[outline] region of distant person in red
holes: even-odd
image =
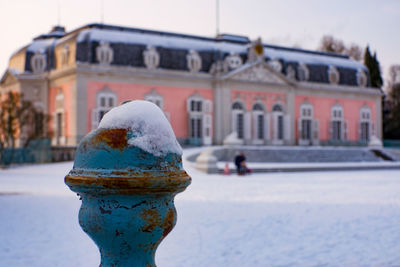
[[[245,162],[246,160],[246,158],[243,152],[242,152],[234,158],[236,159],[234,160],[238,175],[244,175],[250,171],[247,167]]]

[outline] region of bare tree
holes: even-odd
[[[323,36],[320,42],[319,50],[321,51],[337,53],[341,54],[346,49],[342,40],[337,39],[330,35],[326,35],[324,36]]]
[[[349,46],[346,46],[343,41],[334,37],[330,35],[324,35],[321,40],[320,43],[318,50],[322,51],[335,53],[347,55],[353,59],[358,61],[362,60],[362,49],[359,45],[355,44],[354,43]]]
[[[1,158],[0,163],[9,164],[12,160],[14,150],[17,146],[22,147],[27,147],[32,140],[49,137],[50,133],[46,128],[46,124],[50,118],[41,111],[36,109],[30,101],[24,100],[21,94],[14,92],[9,92],[4,95],[0,95],[0,152]],[[4,151],[6,148],[11,149],[11,158],[4,158]]]

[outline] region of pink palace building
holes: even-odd
[[[58,25],[49,33],[38,36],[29,44],[18,50],[11,56],[8,67],[0,81],[1,93],[11,90],[23,93],[24,97],[34,102],[35,106],[52,116],[48,127],[53,131],[52,144],[56,146],[74,146],[90,131],[96,128],[101,118],[108,110],[126,100],[144,99],[153,102],[161,108],[170,122],[181,144],[207,145],[222,144],[225,138],[234,132],[244,145],[347,145],[366,144],[372,135],[381,139],[382,132],[381,111],[381,90],[370,86],[368,70],[364,65],[342,55],[269,45],[258,40],[250,41],[247,37],[223,34],[213,38],[99,24],[90,24],[68,32]]]

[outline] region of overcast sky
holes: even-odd
[[[356,43],[363,47],[369,44],[372,51],[376,51],[385,75],[390,65],[400,63],[400,0],[338,0],[332,1],[314,0],[220,0],[220,32],[243,35],[254,39],[260,36],[264,42],[291,47],[295,46],[307,49],[316,49],[322,36],[329,34],[341,39],[347,44]],[[216,33],[216,0],[69,0],[0,0],[0,30],[1,38],[0,61],[0,73],[5,72],[10,55],[19,48],[27,44],[37,35],[48,32],[58,21],[69,31],[89,23],[100,22],[103,13],[104,23],[124,26],[135,27],[214,37]]]

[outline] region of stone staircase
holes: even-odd
[[[233,148],[216,148],[212,154],[220,161],[232,162],[237,153],[243,152],[247,158],[247,162],[261,162],[268,163],[266,162],[277,163],[281,162],[290,163],[337,162],[379,162],[384,160],[375,153],[374,153],[367,148],[350,148],[320,147],[316,148],[300,147],[264,147],[260,148],[254,147],[243,147],[237,148],[231,147]]]

